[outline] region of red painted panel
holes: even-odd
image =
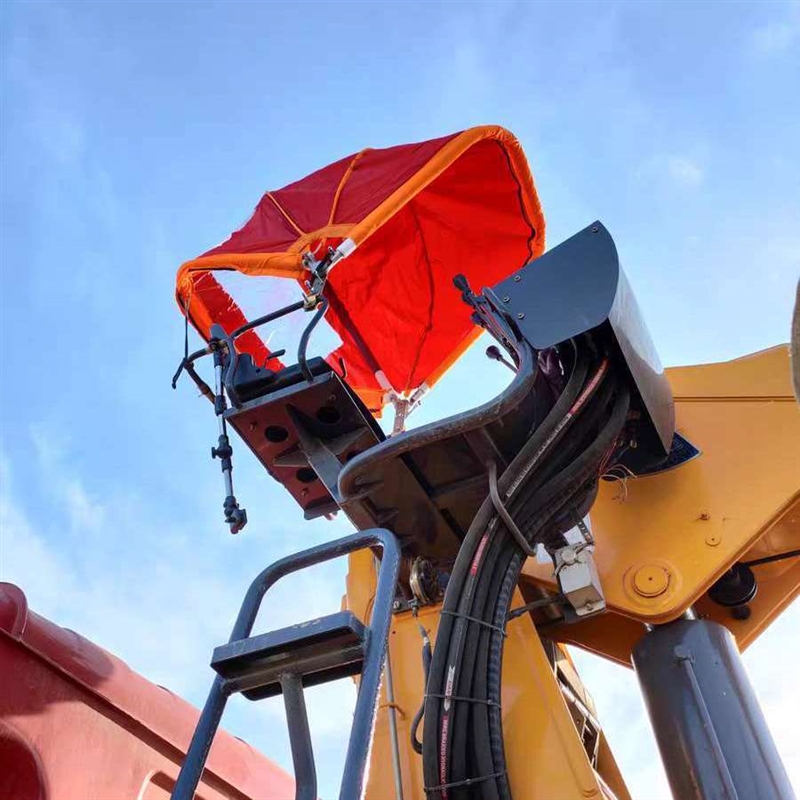
[[[34,800],[75,800],[79,798],[146,800],[168,797],[199,714],[193,706],[130,670],[124,662],[75,633],[62,628],[28,610],[23,592],[13,585],[0,583],[0,714],[0,796]],[[285,800],[294,796],[293,779],[248,745],[222,731],[216,737],[197,797],[206,800],[257,798],[261,800]]]

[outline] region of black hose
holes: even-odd
[[[313,376],[307,365],[306,355],[307,347],[310,336],[314,329],[321,319],[327,308],[327,302],[325,298],[319,298],[316,310],[313,317],[304,330],[299,343],[298,352],[298,364],[304,376],[309,382],[313,381]]]
[[[464,621],[455,619],[460,607],[469,607],[471,596],[463,597],[464,585],[479,543],[492,533],[488,529],[493,516],[492,502],[487,498],[474,519],[459,551],[446,591],[428,687],[436,687],[437,694],[444,689],[445,671],[450,663],[454,672],[465,661],[461,659],[461,646],[464,633]],[[570,378],[562,394],[537,430],[521,449],[499,481],[500,494],[507,492],[513,478],[523,482],[531,476],[533,465],[546,449],[548,440],[553,440],[552,434],[580,392],[588,369],[588,358],[576,353]],[[442,711],[445,705],[438,698],[428,697],[425,704],[424,749],[423,767],[426,786],[431,787],[447,782],[441,774],[438,750]],[[455,674],[447,678],[451,685],[455,680]],[[454,708],[452,713],[457,714],[459,709]]]
[[[509,536],[488,498],[477,514],[460,548],[445,596],[424,709],[423,767],[426,787],[431,795],[456,799],[479,796],[485,800],[510,797],[505,771],[499,704],[499,681],[504,627],[510,599],[524,559],[517,543]],[[627,414],[627,391],[617,392],[613,405],[614,381],[607,380],[609,366],[606,360],[585,385],[589,356],[583,347],[577,352],[567,385],[550,412],[497,483],[513,519],[526,522],[520,526],[531,544],[540,536],[555,536],[571,524],[562,512],[566,504],[588,509],[596,488],[600,464],[615,441]],[[557,449],[552,446],[574,427],[569,437]],[[442,701],[441,695],[471,699]]]
[[[422,754],[423,747],[417,736],[418,729],[424,713],[425,694],[427,691],[427,686],[432,658],[432,650],[430,641],[427,631],[422,624],[418,622],[418,626],[420,631],[423,642],[422,652],[423,674],[424,678],[423,683],[423,699],[412,721],[410,735],[412,748],[417,754]]]
[[[617,436],[624,423],[629,406],[629,392],[622,388],[618,393],[609,419],[583,456],[555,479],[552,483],[569,484],[580,487],[578,491],[596,493],[597,476],[603,457]],[[517,549],[509,560],[497,598],[493,623],[499,626],[506,620],[512,597],[525,558]],[[494,633],[491,638],[487,677],[488,688],[487,696],[499,702],[502,671],[503,638]],[[495,765],[505,763],[501,713],[498,708],[490,706],[488,710],[488,737]],[[553,518],[556,506],[563,506],[564,502],[555,501],[549,510],[543,512],[542,517]],[[501,797],[510,798],[510,791],[506,781],[500,780]],[[532,538],[536,538],[536,532],[531,532]],[[587,480],[592,485],[586,486]]]

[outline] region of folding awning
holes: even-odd
[[[479,333],[451,280],[462,272],[476,289],[494,283],[542,253],[544,246],[544,219],[525,156],[517,139],[503,127],[481,126],[434,140],[382,149],[364,149],[262,197],[251,218],[225,242],[181,266],[177,278],[177,301],[202,336],[208,338],[211,325],[218,322],[229,332],[247,321],[235,300],[214,277],[215,270],[234,270],[252,277],[275,276],[304,281],[310,277],[301,260],[306,251],[321,255],[345,242],[348,256],[331,270],[325,294],[330,304],[325,318],[343,342],[327,359],[337,370],[343,362],[349,383],[373,411],[381,409],[389,389],[404,396],[423,386],[432,386]],[[238,339],[238,347],[262,363],[270,352],[254,330]]]

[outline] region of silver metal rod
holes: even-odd
[[[388,645],[387,647],[384,672],[388,707],[392,761],[396,800],[404,800],[403,792],[397,723],[391,664],[390,649]]]
[[[390,643],[387,642],[384,670],[385,689],[388,708],[388,715],[395,794],[395,800],[404,800],[400,759],[399,744],[394,690],[391,664]],[[376,557],[374,561],[376,574],[380,572],[380,563]]]

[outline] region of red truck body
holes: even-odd
[[[144,679],[119,659],[75,633],[56,625],[29,610],[24,593],[12,584],[0,583],[0,799],[15,800],[165,800],[169,797],[199,714],[198,710],[169,691]],[[242,799],[287,800],[294,797],[294,779],[246,743],[222,731],[216,736],[197,795],[198,800]]]

